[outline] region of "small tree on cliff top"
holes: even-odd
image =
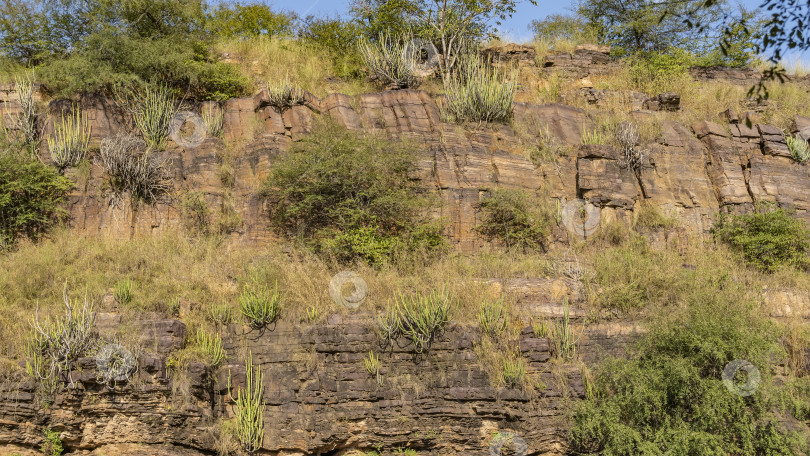
[[[524,0],[399,0],[395,2],[384,2],[376,0],[355,0],[352,10],[355,17],[372,25],[377,23],[368,19],[380,14],[389,17],[399,15],[402,19],[398,24],[412,24],[418,33],[437,44],[441,57],[439,65],[444,83],[448,83],[455,58],[470,42],[492,35],[492,25],[500,25],[502,21],[515,14],[517,6]],[[525,0],[536,6],[536,0]],[[396,11],[391,11],[393,3]]]

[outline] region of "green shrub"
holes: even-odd
[[[60,206],[73,186],[71,181],[59,175],[54,169],[43,164],[39,161],[22,158],[14,154],[0,152],[0,249],[9,247],[22,237],[27,237],[36,240],[43,236],[52,225],[62,219],[66,213]]]
[[[238,2],[234,4],[220,4],[209,16],[207,26],[211,33],[219,37],[232,38],[249,38],[262,35],[275,36],[291,36],[295,33],[296,14],[287,12],[274,12],[268,5],[260,3],[253,3],[243,4]]]
[[[389,344],[399,336],[403,336],[413,344],[415,353],[420,354],[429,349],[436,335],[443,330],[444,326],[449,322],[451,305],[453,301],[452,294],[446,289],[432,291],[429,295],[422,294],[404,295],[400,293],[393,304],[389,304],[385,314],[378,320],[380,336]]]
[[[40,449],[42,453],[48,456],[61,456],[63,451],[64,451],[62,442],[60,436],[60,432],[49,429],[44,429],[44,441]]]
[[[294,239],[298,239],[318,252],[346,262],[359,259],[375,265],[394,260],[398,255],[425,250],[429,253],[440,253],[446,245],[441,237],[439,224],[429,219],[424,213],[435,204],[436,199],[426,196],[412,177],[415,171],[416,157],[414,149],[404,143],[387,141],[371,136],[361,136],[333,124],[317,125],[311,135],[294,144],[291,151],[277,161],[263,187],[262,194],[271,202],[271,220],[276,229]]]
[[[442,106],[443,115],[449,120],[457,122],[502,122],[511,118],[517,76],[514,71],[508,78],[501,74],[497,68],[493,68],[489,62],[482,61],[477,54],[459,56],[458,68],[455,74],[450,77],[445,88],[445,100]]]
[[[644,52],[633,55],[630,59],[630,64],[628,68],[630,81],[635,88],[650,95],[654,95],[674,89],[676,82],[689,76],[689,68],[695,65],[696,61],[694,56],[686,50],[678,48],[673,48],[665,52]]]
[[[552,216],[543,207],[532,200],[533,196],[523,191],[507,189],[495,189],[477,205],[477,209],[481,214],[481,222],[473,229],[490,241],[496,240],[502,243],[506,248],[518,248],[524,250],[545,250],[546,238],[550,233]]]
[[[741,251],[746,261],[761,271],[771,273],[785,266],[797,267],[805,270],[810,268],[810,259],[807,254],[810,250],[810,232],[804,222],[793,217],[793,212],[784,209],[758,205],[753,213],[741,215],[730,215],[722,214],[711,230],[715,238]]]
[[[362,34],[360,28],[353,22],[329,17],[317,18],[309,15],[304,21],[299,31],[299,35],[305,42],[320,48],[328,50],[332,57],[333,68],[338,77],[362,77],[360,69],[361,61],[356,50],[356,45]]]
[[[242,314],[251,326],[258,328],[262,328],[276,321],[280,315],[281,311],[281,298],[277,286],[272,290],[267,286],[254,283],[254,284],[244,287],[239,299],[240,307]]]
[[[202,192],[190,192],[183,196],[180,206],[183,223],[186,230],[193,234],[205,234],[209,233],[210,213],[207,202]]]
[[[572,454],[634,455],[683,454],[719,455],[736,454],[794,454],[786,437],[777,431],[777,421],[769,410],[766,390],[769,384],[770,369],[767,364],[779,351],[777,343],[778,333],[772,323],[760,313],[758,306],[747,297],[745,286],[729,277],[728,272],[702,269],[688,273],[693,279],[677,293],[681,306],[657,313],[649,333],[639,340],[629,359],[611,359],[600,365],[596,372],[593,397],[576,406],[571,434]],[[724,367],[734,359],[745,359],[758,367],[763,381],[750,398],[734,394],[727,390],[721,378]]]

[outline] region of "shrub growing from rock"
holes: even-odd
[[[271,204],[271,221],[278,231],[311,247],[314,251],[343,263],[358,260],[378,266],[415,252],[441,253],[447,245],[441,235],[442,225],[425,214],[437,201],[426,195],[413,177],[416,171],[416,155],[414,149],[406,144],[350,132],[337,125],[326,123],[316,126],[311,135],[294,144],[291,151],[277,161],[261,191]]]
[[[43,236],[52,226],[64,217],[65,212],[60,206],[73,186],[70,180],[58,174],[54,169],[43,164],[39,161],[24,158],[12,153],[0,151],[0,250],[10,247],[19,239],[25,237],[36,240]]]
[[[772,273],[785,266],[797,267],[805,270],[810,269],[810,231],[804,221],[792,217],[792,211],[761,204],[751,214],[733,215],[722,214],[711,230],[715,238],[742,252],[746,261],[763,272]]]
[[[481,215],[481,222],[474,229],[486,239],[492,241],[498,241],[508,248],[516,248],[524,250],[545,250],[546,236],[550,233],[552,217],[545,208],[532,199],[537,197],[522,191],[507,189],[495,189],[478,204],[477,208]]]

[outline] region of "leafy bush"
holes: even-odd
[[[272,291],[265,285],[254,284],[245,287],[240,295],[239,300],[241,311],[243,315],[251,325],[257,328],[262,328],[276,321],[280,315],[281,311],[281,298],[276,286]]]
[[[357,40],[362,36],[361,31],[354,22],[341,20],[340,18],[317,18],[309,15],[304,21],[299,31],[299,36],[305,42],[329,51],[334,69],[338,77],[361,77],[360,66],[361,61],[356,51]]]
[[[58,97],[68,97],[81,93],[104,92],[111,94],[116,88],[142,86],[148,83],[164,83],[177,92],[198,99],[222,99],[243,95],[250,90],[250,82],[233,67],[216,61],[209,52],[211,35],[206,32],[204,6],[201,2],[148,0],[139,3],[125,2],[113,3],[96,0],[59,4],[49,1],[25,0],[0,5],[4,17],[11,13],[15,20],[0,22],[0,52],[14,58],[20,63],[36,67],[44,88]]]
[[[61,122],[54,127],[54,135],[47,138],[48,148],[52,158],[58,168],[62,169],[72,166],[76,166],[86,157],[90,136],[90,125],[85,116],[75,107],[73,114],[66,116],[61,116]]]
[[[435,337],[449,321],[451,305],[453,301],[452,294],[446,289],[432,291],[429,295],[417,294],[406,296],[402,294],[398,295],[393,305],[389,305],[384,315],[378,320],[379,326],[379,334],[388,343],[392,343],[398,336],[403,336],[413,344],[415,353],[420,354],[429,349]]]
[[[512,106],[516,89],[516,74],[512,73],[508,79],[499,73],[498,68],[492,68],[488,62],[484,62],[476,55],[460,55],[457,72],[449,78],[445,87],[446,98],[442,106],[442,110],[445,117],[455,122],[495,122],[508,120],[512,113]]]
[[[61,433],[50,429],[44,429],[44,441],[40,449],[43,454],[49,456],[61,456],[64,450],[62,442],[60,437]]]
[[[394,260],[399,254],[424,250],[429,253],[440,253],[445,246],[438,224],[429,220],[424,214],[436,201],[427,197],[412,178],[415,168],[416,158],[414,150],[406,144],[388,141],[370,136],[364,137],[333,124],[317,125],[312,134],[293,145],[291,152],[278,160],[264,184],[262,192],[271,202],[271,221],[279,231],[310,246],[317,252],[335,257],[339,261],[363,260],[373,264]]]
[[[43,164],[39,161],[21,158],[14,154],[0,152],[0,249],[11,246],[22,236],[37,240],[55,223],[64,218],[65,212],[60,206],[73,186],[71,181],[59,175],[54,169]]]
[[[209,15],[207,26],[211,33],[219,37],[232,38],[249,38],[262,35],[277,36],[292,36],[295,31],[295,25],[298,18],[294,13],[284,12],[274,12],[268,5],[260,3],[252,3],[244,4],[237,2],[233,4],[221,4]]]
[[[628,69],[630,81],[635,88],[650,95],[655,95],[673,89],[675,82],[689,76],[688,69],[696,64],[695,56],[684,49],[672,48],[665,52],[655,52],[639,53],[631,56]]]
[[[597,30],[586,22],[584,18],[578,16],[562,15],[555,14],[547,16],[544,20],[533,20],[530,25],[531,30],[533,31],[537,40],[553,43],[564,40],[576,43],[588,43],[593,44],[598,42]]]
[[[129,194],[133,202],[143,202],[149,204],[153,204],[164,198],[171,188],[170,177],[168,169],[168,162],[159,160],[147,151],[146,144],[143,140],[130,136],[119,134],[115,137],[102,139],[100,154],[100,163],[108,176],[111,189],[114,195],[120,199],[125,193]]]
[[[594,396],[576,407],[571,435],[572,454],[634,455],[675,454],[725,455],[730,454],[794,454],[786,438],[777,431],[777,422],[768,411],[767,388],[770,371],[767,363],[778,350],[776,332],[771,322],[759,313],[758,306],[746,298],[745,288],[722,271],[702,270],[695,273],[690,287],[684,287],[679,295],[682,306],[658,314],[648,334],[642,337],[630,358],[609,360],[599,367],[595,377]],[[750,398],[728,392],[720,376],[724,368],[733,359],[745,359],[757,366],[762,376],[760,387]]]
[[[810,259],[807,254],[810,250],[810,232],[804,222],[794,218],[792,212],[784,209],[758,205],[752,214],[732,215],[721,214],[712,231],[715,238],[741,251],[746,261],[763,272],[772,273],[785,266],[797,267],[805,270],[810,268]]]
[[[522,191],[507,189],[495,189],[478,204],[477,208],[481,215],[481,223],[473,229],[490,241],[497,240],[508,248],[518,248],[524,250],[544,250],[547,236],[550,232],[552,217],[546,210],[532,200],[532,196]]]

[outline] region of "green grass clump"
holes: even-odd
[[[446,119],[457,122],[504,122],[511,118],[517,78],[514,72],[507,78],[489,64],[476,55],[460,57],[456,74],[452,75],[445,86],[445,94],[446,98],[442,106],[442,111]]]
[[[759,204],[753,213],[740,215],[728,215],[722,214],[711,230],[715,238],[742,252],[746,261],[756,268],[764,272],[771,273],[787,266],[807,270],[810,266],[808,255],[810,251],[810,230],[802,220],[794,218],[791,211]]]
[[[281,109],[288,108],[303,103],[304,99],[302,90],[295,87],[291,84],[288,77],[286,77],[282,80],[278,81],[274,84],[268,84],[267,90],[268,88],[269,101],[271,105]]]
[[[60,175],[52,168],[45,165],[38,160],[27,159],[12,153],[0,151],[0,250],[9,248],[22,238],[38,239],[47,233],[49,229],[66,215],[61,206],[73,184],[70,180]]]
[[[503,358],[502,363],[501,375],[503,383],[512,387],[519,386],[523,384],[526,373],[525,361],[520,356],[507,356]]]
[[[392,343],[398,336],[403,336],[413,344],[415,353],[420,354],[429,349],[436,335],[440,333],[449,321],[451,304],[453,300],[451,293],[446,289],[432,291],[431,294],[397,295],[394,304],[389,306],[385,314],[378,320],[379,326],[379,334],[388,343]]]
[[[279,318],[281,311],[281,297],[276,286],[272,291],[267,285],[253,284],[244,288],[239,298],[239,301],[242,314],[250,325],[257,328],[261,328],[273,323]]]
[[[478,319],[479,325],[483,333],[492,337],[496,337],[505,331],[507,327],[508,321],[505,304],[503,299],[496,301],[485,300],[481,305],[478,312]]]
[[[133,296],[134,285],[132,281],[128,279],[119,281],[115,284],[113,294],[115,299],[117,303],[124,305],[131,303]]]
[[[552,326],[550,341],[552,346],[551,351],[558,359],[569,360],[575,357],[579,341],[582,333],[576,334],[570,320],[570,309],[567,296],[563,300],[563,318]]]
[[[810,144],[806,141],[801,138],[795,137],[787,135],[785,139],[791,155],[797,162],[802,163],[810,159]]]
[[[47,138],[48,149],[57,168],[62,169],[73,166],[77,166],[85,157],[87,153],[90,137],[90,124],[87,120],[87,116],[75,107],[72,115],[62,116],[59,124],[55,125],[53,136]]]

